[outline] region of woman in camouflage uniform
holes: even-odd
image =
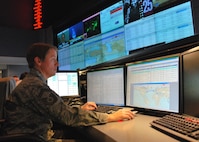
[[[6,124],[4,129],[6,134],[25,133],[30,133],[35,135],[41,138],[45,141],[54,141],[53,137],[54,133],[52,129],[53,125],[53,122],[61,123],[61,124],[69,126],[88,126],[107,123],[124,119],[128,119],[129,120],[133,119],[134,115],[130,110],[123,109],[119,110],[112,114],[101,113],[93,111],[89,111],[97,108],[96,104],[92,102],[88,102],[80,106],[72,107],[66,104],[61,97],[48,87],[46,83],[47,79],[52,76],[57,72],[58,63],[57,58],[57,47],[44,43],[34,43],[28,50],[26,58],[30,69],[30,71],[22,81],[15,89],[12,93],[9,101],[6,106]]]

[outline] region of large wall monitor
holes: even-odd
[[[155,13],[136,21],[129,23],[124,26],[125,28],[125,37],[126,45],[125,45],[127,52],[131,50],[135,50],[141,48],[155,44],[164,42],[167,43],[171,42],[188,37],[194,35],[194,31],[192,15],[191,3],[190,2],[186,2],[181,4],[180,4],[162,11]]]
[[[89,16],[60,32],[56,33],[58,50],[58,60],[60,64],[58,70],[71,70],[82,69],[116,59],[127,56],[130,52],[147,47],[161,43],[167,43],[189,37],[194,35],[194,29],[192,11],[191,2],[187,0],[121,0]]]
[[[162,112],[174,112],[178,113],[179,112],[180,104],[180,92],[179,94],[180,88],[179,89],[180,83],[179,76],[180,62],[180,56],[178,55],[170,55],[168,56],[160,57],[147,60],[140,61],[128,64],[127,65],[127,82],[126,101],[126,105],[129,106],[140,109],[147,110],[145,111],[152,110]]]

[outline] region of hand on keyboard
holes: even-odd
[[[87,110],[94,110],[98,107],[97,106],[95,102],[88,102],[81,106],[82,109]]]

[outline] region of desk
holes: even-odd
[[[154,120],[159,118],[160,117],[156,117],[147,115],[140,114],[136,114],[136,116],[133,120],[127,121],[116,122],[108,123],[103,125],[99,125],[93,126],[87,129],[84,129],[84,132],[88,135],[92,137],[93,137],[93,141],[95,138],[95,142],[96,142],[96,140],[100,142],[111,142],[115,141],[120,142],[178,142],[180,141],[163,133],[151,127],[150,122],[152,122]],[[104,134],[104,138],[103,136],[102,134]]]

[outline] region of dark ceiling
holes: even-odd
[[[33,0],[2,0],[0,6],[0,26],[10,27],[17,28],[28,29],[32,29],[32,10]]]
[[[91,14],[118,0],[73,0],[69,1],[65,0],[42,0],[43,23],[43,27],[45,28],[51,26],[55,27],[58,29],[68,25],[73,24],[78,21]],[[32,30],[33,28],[33,10],[34,0],[2,0],[0,6],[0,27],[8,27],[20,29],[25,29]]]

